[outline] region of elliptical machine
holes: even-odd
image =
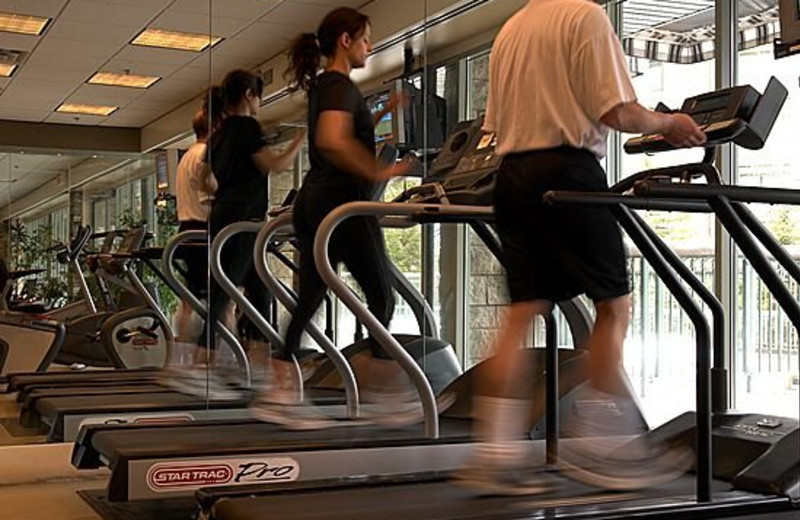
[[[163,315],[157,302],[131,267],[134,259],[133,255],[144,243],[147,235],[146,228],[142,226],[128,231],[117,251],[100,253],[95,259],[100,270],[113,277],[124,277],[128,283],[119,283],[122,290],[132,294],[141,301],[141,305],[119,310],[112,308],[100,312],[95,307],[84,276],[78,267],[74,269],[84,296],[93,308],[92,314],[67,322],[67,338],[55,361],[65,364],[81,364],[101,367],[132,368],[162,367],[166,363],[168,350],[173,337],[167,318]]]
[[[26,339],[32,319],[57,321],[62,323],[66,331],[55,352],[49,350],[46,355],[26,356],[27,362],[17,363],[12,371],[44,371],[52,362],[72,366],[79,369],[87,366],[123,368],[164,367],[173,337],[168,321],[161,311],[158,304],[130,266],[133,260],[132,254],[144,243],[147,234],[145,227],[135,228],[125,233],[122,243],[115,253],[105,252],[94,255],[99,269],[110,277],[126,277],[126,283],[119,283],[123,291],[132,294],[139,305],[121,309],[106,305],[106,309],[98,310],[79,262],[81,254],[92,235],[91,227],[85,226],[80,228],[71,242],[57,247],[59,261],[68,265],[78,285],[82,297],[79,301],[45,314],[0,313],[0,325],[15,325],[4,337],[9,352],[26,348]],[[108,288],[100,290],[105,294]],[[3,372],[9,372],[4,366]]]

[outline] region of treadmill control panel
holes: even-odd
[[[766,416],[751,414],[737,415],[724,416],[718,419],[717,427],[719,432],[731,437],[741,438],[768,443],[773,443],[784,437],[790,432],[798,427],[797,421],[792,419],[773,416]]]
[[[773,77],[762,95],[750,85],[739,86],[711,92],[687,98],[679,111],[692,117],[704,132],[707,138],[706,148],[731,142],[749,149],[761,149],[767,138],[789,92],[777,79]],[[631,154],[674,150],[673,146],[667,143],[662,134],[649,134],[630,139],[625,144],[625,151]]]

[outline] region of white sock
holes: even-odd
[[[478,453],[501,463],[512,463],[524,458],[524,449],[519,441],[526,439],[525,430],[529,423],[530,402],[526,400],[484,396],[473,396],[474,417],[477,421],[477,439],[481,443],[478,447]]]

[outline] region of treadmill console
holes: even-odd
[[[465,121],[458,124],[448,138],[440,154],[432,165],[424,184],[401,196],[398,200],[413,200],[421,201],[439,198],[443,193],[451,204],[459,204],[489,206],[493,201],[492,196],[496,171],[502,159],[494,153],[497,139],[495,133],[485,133],[481,130],[483,119],[479,118],[471,121]]]
[[[461,159],[472,143],[476,134],[480,133],[480,129],[482,124],[482,118],[459,122],[448,137],[440,153],[433,163],[426,178],[426,182],[435,181],[440,181],[458,165]]]
[[[759,94],[753,87],[748,85],[729,88],[687,98],[684,102],[680,111],[691,116],[706,134],[707,138],[706,148],[729,143],[733,143],[748,149],[759,149],[763,147],[775,121],[788,95],[788,90],[773,76],[763,94]],[[630,139],[625,144],[625,151],[629,154],[667,151],[675,149],[659,134],[649,134]]]

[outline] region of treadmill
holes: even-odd
[[[423,371],[385,328],[375,326],[376,320],[363,306],[352,305],[353,294],[342,282],[332,284],[326,280],[380,343],[400,361],[427,398],[425,424],[399,428],[389,428],[360,419],[342,419],[339,426],[321,432],[285,431],[274,425],[250,421],[231,421],[212,424],[194,423],[177,426],[95,425],[84,428],[75,444],[72,462],[79,470],[110,466],[112,473],[106,495],[109,502],[187,497],[203,486],[243,485],[266,481],[271,485],[368,474],[397,475],[415,471],[449,469],[459,466],[471,449],[471,410],[470,401],[472,380],[486,364],[475,366],[443,390],[457,395],[456,403],[441,416],[437,414],[434,392]],[[356,202],[339,208],[356,207],[356,215],[364,205],[374,214],[410,225],[429,221],[425,218],[411,218],[421,212],[432,221],[491,223],[493,210],[487,206],[452,205],[440,197],[435,203],[398,202],[392,203]],[[561,386],[552,387],[550,397],[556,403],[561,395],[565,413],[571,408],[569,392],[583,381],[578,376],[586,361],[586,352],[579,348],[562,350]],[[588,314],[579,302],[563,302],[560,307],[576,311],[566,313],[574,341],[578,346],[583,344],[590,328]],[[544,406],[542,402],[531,405],[532,436],[545,437],[542,418]],[[327,243],[335,228],[336,223],[317,233],[317,245]],[[558,343],[554,327],[548,327],[548,351],[555,352]],[[282,225],[277,219],[259,240],[264,244],[269,243],[269,233]],[[531,359],[544,359],[545,349],[528,349]],[[460,154],[473,153],[469,141],[458,145]],[[256,247],[256,264],[263,263],[263,252]],[[532,381],[532,385],[544,386],[544,377]],[[212,257],[212,269],[217,259],[215,253]],[[647,427],[640,416],[642,430]],[[499,250],[495,242],[491,251]]]
[[[160,384],[162,372],[156,369],[138,370],[107,370],[19,375],[12,378],[9,390],[16,390],[21,404],[21,423],[29,427],[43,424],[48,430],[48,442],[74,441],[81,427],[86,424],[164,423],[216,419],[245,418],[250,395],[245,391],[240,399],[209,401],[203,398],[179,393]],[[205,305],[189,291],[175,275],[172,261],[178,248],[187,243],[207,240],[204,232],[191,231],[179,234],[172,238],[163,251],[163,272],[155,263],[160,248],[122,250],[114,254],[115,260],[131,282],[157,313],[162,313],[158,305],[128,265],[133,260],[142,261],[173,290],[188,301],[195,311],[202,316],[205,312]],[[216,324],[218,331],[231,347],[240,369],[245,390],[249,385],[249,365],[243,349],[233,334],[220,324]]]
[[[78,279],[83,298],[81,302],[77,302],[47,313],[47,317],[74,317],[83,315],[95,308],[95,303],[86,283],[78,258],[89,240],[103,238],[103,243],[99,251],[91,254],[88,260],[97,280],[104,311],[114,312],[120,309],[111,295],[105,278],[111,278],[114,274],[106,273],[105,269],[113,270],[118,274],[126,274],[130,272],[126,265],[128,258],[115,257],[110,253],[117,237],[125,237],[117,253],[134,252],[147,236],[142,228],[124,231],[119,230],[91,235],[91,229],[87,226],[80,229],[69,245],[60,246],[59,261],[68,264]],[[154,368],[122,369],[63,370],[46,372],[46,366],[34,372],[19,371],[9,374],[7,392],[17,392],[19,402],[24,401],[28,393],[35,390],[55,388],[67,383],[71,389],[77,389],[76,383],[87,386],[106,386],[118,378],[127,382],[139,381],[153,382],[157,373]],[[125,291],[121,294],[128,300],[119,304],[124,308],[148,306],[152,312],[152,317],[156,322],[167,323],[157,304],[148,301],[149,293],[135,274],[125,284],[117,282]],[[140,331],[116,330],[120,334],[129,333],[127,341],[132,341],[137,335],[146,337],[149,331],[142,326]],[[108,355],[118,367],[124,365],[126,355],[117,352]],[[105,323],[112,325],[118,320],[112,315]],[[64,363],[78,360],[73,356]]]
[[[87,424],[166,423],[181,423],[205,420],[240,419],[250,416],[247,409],[251,396],[246,390],[240,399],[206,401],[199,397],[182,394],[159,384],[158,380],[148,381],[121,381],[113,374],[107,374],[115,385],[98,388],[72,389],[64,386],[57,388],[24,393],[22,419],[29,426],[44,424],[49,430],[48,438],[51,442],[74,441],[81,427]],[[259,231],[264,224],[259,222],[240,222],[232,225],[221,233],[212,246],[212,255],[218,260],[212,263],[213,274],[220,284],[259,327],[273,345],[278,345],[282,340],[277,332],[232,283],[219,264],[219,255],[228,239],[238,233]],[[308,389],[315,403],[326,405],[343,405],[345,400],[341,390],[334,383],[344,381],[351,391],[356,387],[352,374],[341,377],[335,377],[350,367],[328,338],[323,336],[329,348],[326,355],[335,362],[332,367],[321,367],[319,378],[324,374],[333,387]],[[449,345],[435,341],[435,356],[420,355],[420,362],[428,365],[439,380],[438,387],[443,387],[462,372]],[[185,242],[203,240],[205,232],[195,231],[177,235],[164,252],[164,265],[170,267],[175,250]],[[203,316],[205,308],[175,277],[170,268],[165,268],[164,279]],[[247,360],[238,342],[234,340],[235,352],[243,374],[243,380],[248,381]],[[142,257],[156,274],[160,272],[152,263],[152,251],[132,252],[135,257]],[[357,350],[367,350],[365,341],[357,345]],[[351,404],[351,414],[355,414],[355,404]],[[422,347],[416,349],[424,354]],[[429,309],[427,315],[433,315]]]
[[[399,476],[372,475],[284,485],[205,489],[197,495],[205,517],[220,520],[251,520],[264,517],[270,510],[298,520],[341,518],[351,519],[383,518],[392,520],[530,518],[604,519],[616,518],[710,518],[795,519],[800,517],[800,430],[796,419],[727,413],[727,376],[719,353],[724,353],[720,332],[725,320],[717,300],[633,209],[715,212],[800,332],[800,305],[780,280],[761,250],[762,245],[800,279],[800,270],[755,219],[748,219],[740,204],[730,209],[731,200],[798,204],[800,197],[792,191],[718,186],[719,176],[713,166],[714,149],[708,148],[703,162],[643,172],[617,185],[617,194],[551,192],[545,196],[548,203],[608,206],[690,318],[696,330],[697,362],[697,414],[682,416],[647,434],[665,440],[693,441],[697,454],[695,474],[656,488],[614,493],[574,483],[552,473],[553,491],[547,494],[511,497],[479,497],[447,482],[447,474],[426,471]],[[709,147],[730,142],[757,149],[763,146],[787,93],[774,77],[762,96],[748,86],[719,91],[687,99],[682,110],[701,122],[708,137]],[[659,136],[646,136],[629,141],[625,149],[630,153],[664,151],[669,148]],[[714,335],[702,311],[682,282],[687,283],[712,310]],[[709,185],[696,187],[681,185],[705,176]],[[633,187],[638,196],[622,195]],[[756,101],[743,108],[746,98]]]

